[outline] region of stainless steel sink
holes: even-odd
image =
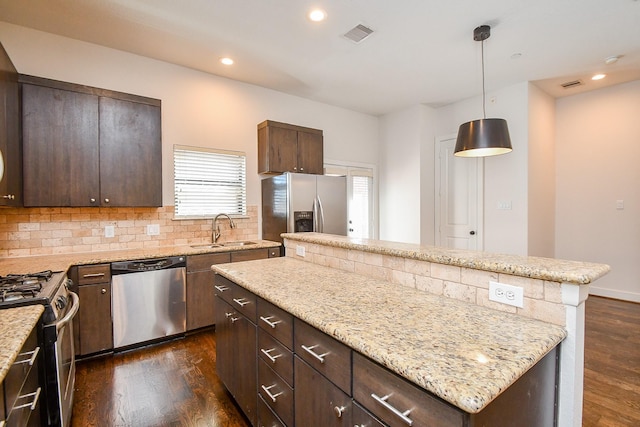
[[[191,245],[192,248],[197,249],[207,249],[220,247],[223,245],[219,244],[201,244],[197,245]]]
[[[246,246],[258,244],[256,242],[248,241],[232,241],[230,242],[226,242],[219,244],[222,246],[228,247],[239,246]]]

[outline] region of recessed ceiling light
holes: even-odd
[[[232,59],[228,57],[222,57],[224,58],[220,58],[220,62],[225,65],[232,65],[234,63],[233,59]]]
[[[604,74],[597,74],[592,77],[592,80],[600,80],[606,77],[606,75]]]
[[[320,9],[315,9],[310,12],[308,16],[311,21],[318,22],[325,20],[327,15],[325,11]]]

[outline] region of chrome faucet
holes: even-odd
[[[217,221],[220,216],[224,216],[228,218],[230,225],[230,229],[236,228],[236,225],[228,214],[224,213],[220,213],[215,216],[212,222],[212,243],[215,244],[220,237],[221,235],[220,227],[217,223]]]

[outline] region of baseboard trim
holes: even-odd
[[[610,298],[632,302],[640,303],[640,293],[627,292],[623,291],[595,287],[591,286],[589,290],[590,295],[600,296]]]

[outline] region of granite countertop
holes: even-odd
[[[565,338],[567,333],[562,327],[424,292],[410,288],[395,286],[386,282],[289,258],[272,259],[211,266],[213,270],[269,301],[423,388],[469,413],[477,413],[514,382]]]
[[[43,305],[33,305],[8,309],[0,310],[0,382],[4,381],[5,377],[31,332],[36,325],[44,309]]]
[[[61,271],[66,271],[72,266],[77,265],[96,264],[130,260],[171,256],[204,254],[277,247],[282,245],[278,242],[263,240],[251,240],[257,244],[242,246],[233,246],[209,248],[195,248],[189,245],[179,246],[170,246],[153,248],[91,252],[84,252],[39,256],[34,256],[7,258],[0,258],[0,276],[12,273],[22,273],[46,270]]]
[[[353,249],[373,253],[426,261],[443,264],[551,281],[569,283],[581,285],[590,283],[601,277],[610,271],[610,266],[602,264],[564,260],[549,258],[490,253],[481,251],[461,250],[432,246],[366,239],[361,239],[335,235],[316,233],[286,233],[281,236],[289,240],[329,246],[346,249]]]

